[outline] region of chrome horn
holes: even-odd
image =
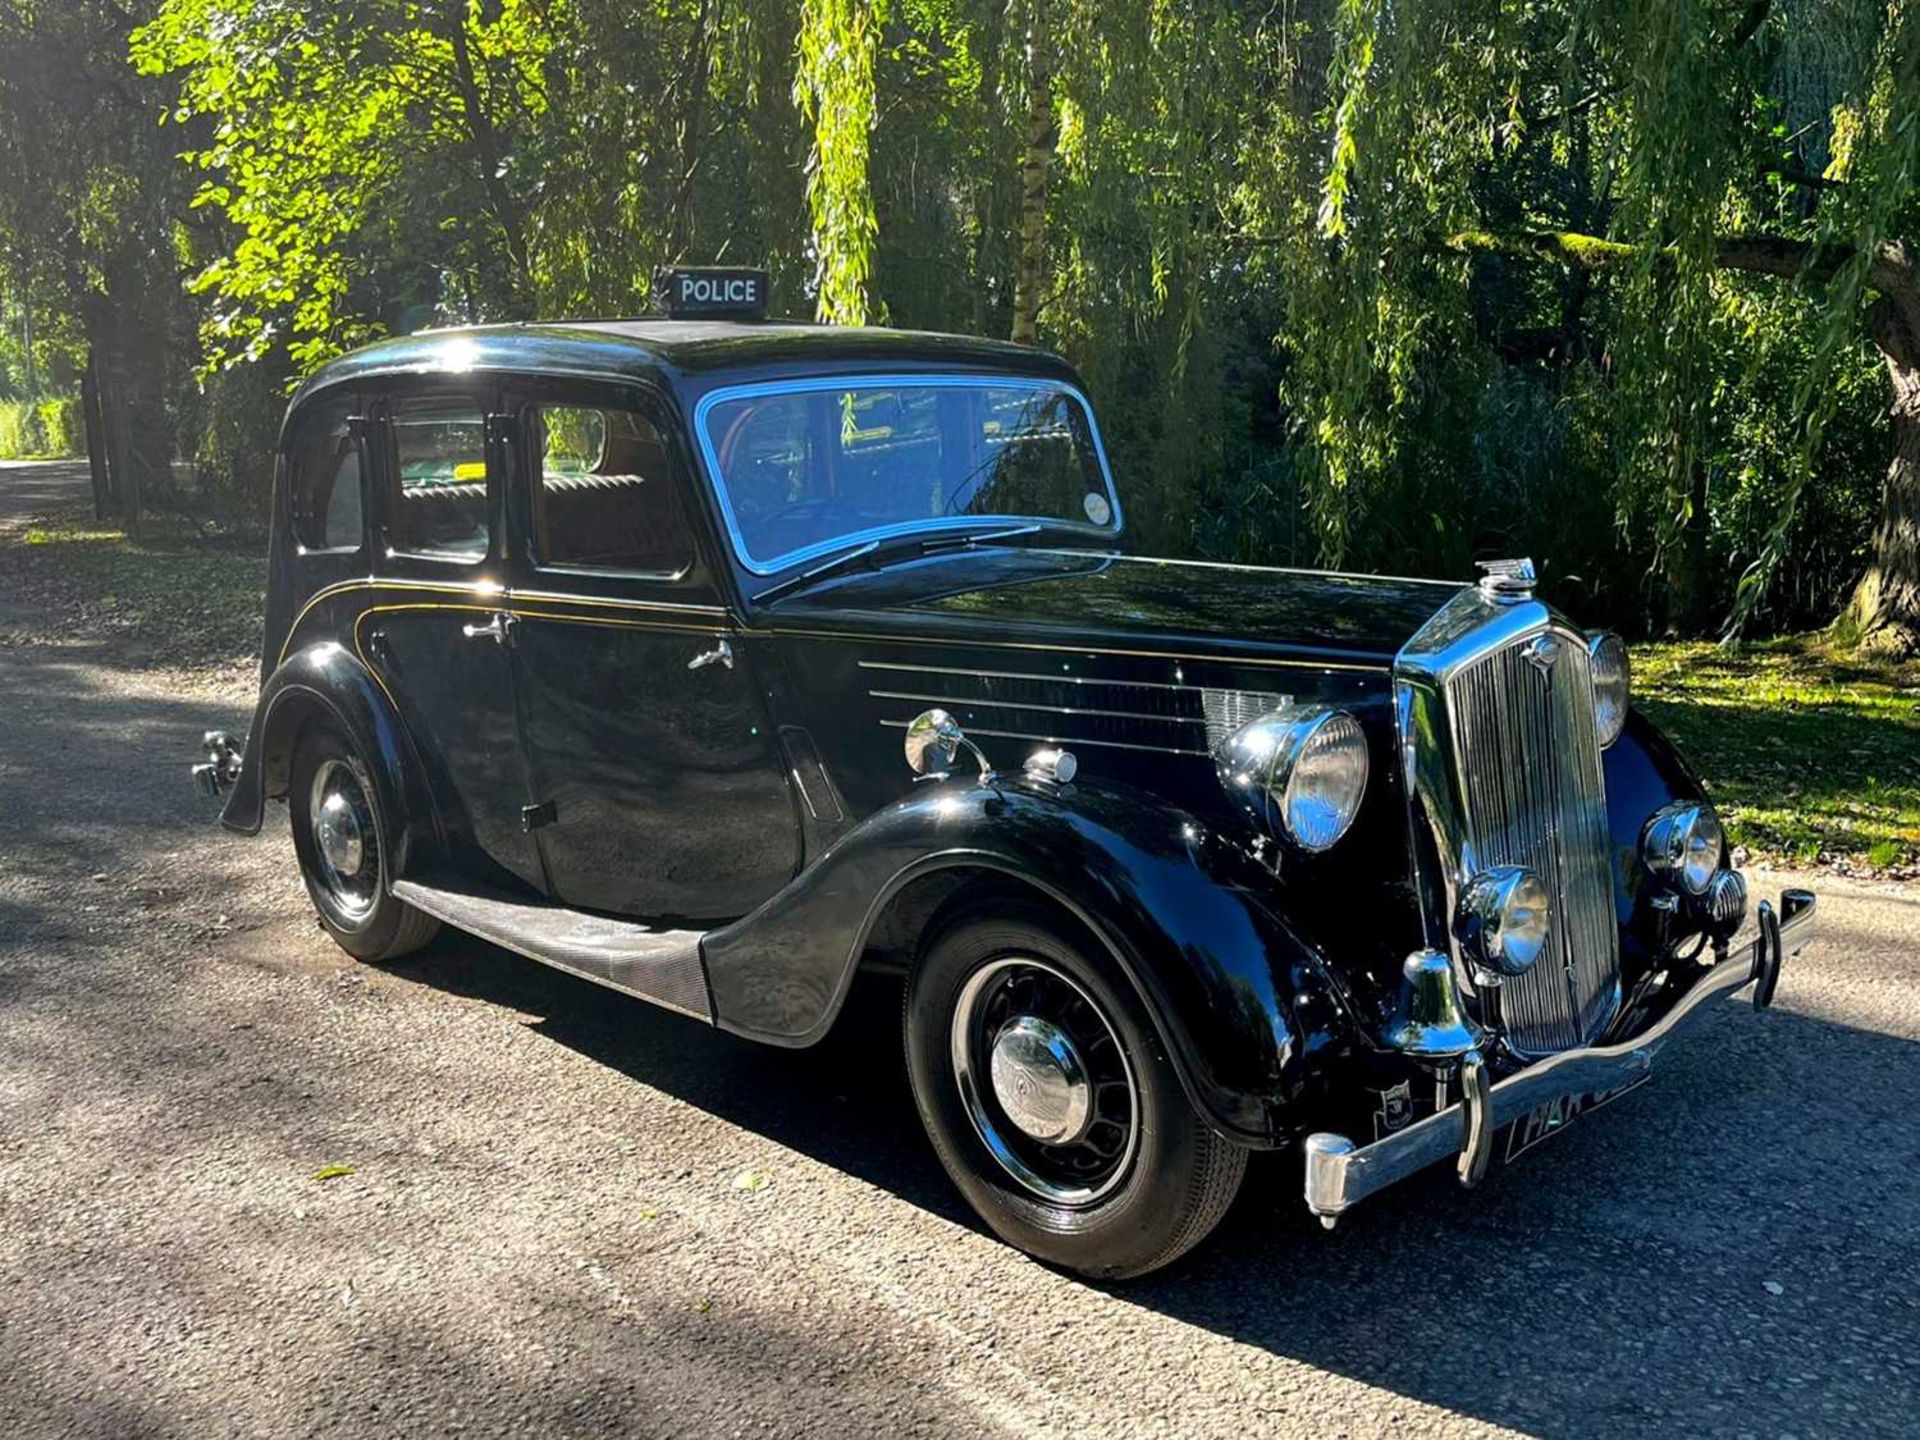
[[[943,709],[936,708],[922,712],[907,725],[904,741],[905,757],[917,780],[943,780],[950,774],[961,748],[965,747],[978,762],[981,782],[991,781],[994,772],[985,754],[967,737],[957,721]]]

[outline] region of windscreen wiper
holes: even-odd
[[[871,569],[875,553],[883,549],[906,549],[924,555],[955,548],[968,548],[1041,533],[1049,527],[1041,523],[1024,523],[1000,530],[939,535],[902,546],[898,537],[871,540],[836,554],[817,566],[795,573],[773,583],[753,596],[756,605],[861,565]]]
[[[756,605],[867,561],[880,547],[880,540],[872,540],[835,555],[815,567],[796,573],[776,582],[755,594],[753,598]]]
[[[920,547],[923,554],[929,554],[948,549],[973,547],[1039,533],[1046,527],[1039,523],[1028,523],[1002,530],[941,535],[922,541]]]

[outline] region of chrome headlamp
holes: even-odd
[[[1540,876],[1524,867],[1501,866],[1476,874],[1462,890],[1456,917],[1456,933],[1468,958],[1483,975],[1498,979],[1522,976],[1536,964],[1544,950],[1551,930],[1551,895]]]
[[[1704,895],[1720,867],[1724,845],[1721,826],[1711,807],[1703,802],[1681,801],[1664,806],[1649,820],[1642,836],[1642,858],[1650,872],[1695,896]]]
[[[1368,745],[1358,722],[1345,710],[1313,705],[1283,708],[1246,723],[1229,736],[1215,755],[1222,786],[1263,826],[1309,852],[1325,851],[1343,837],[1358,813],[1369,775]]]
[[[1625,725],[1630,699],[1631,665],[1626,645],[1619,636],[1609,632],[1596,632],[1588,641],[1590,669],[1594,694],[1596,732],[1599,745],[1604,750],[1616,741]]]

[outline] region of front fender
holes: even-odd
[[[1250,1144],[1275,1143],[1281,1109],[1299,1095],[1330,1049],[1355,1034],[1345,1003],[1320,955],[1263,901],[1274,893],[1270,876],[1197,819],[1142,791],[1100,782],[1063,786],[1005,777],[990,784],[947,783],[918,790],[867,820],[756,912],[707,936],[703,944],[717,1024],[752,1038],[790,1045],[812,1044],[831,1027],[877,920],[906,885],[958,866],[1019,879],[1068,909],[1101,941],[1140,993],[1191,1099],[1220,1131]]]
[[[1648,819],[1659,809],[1672,801],[1705,799],[1704,789],[1666,735],[1636,708],[1630,711],[1623,733],[1603,756],[1616,912],[1621,931],[1623,970],[1636,974],[1658,965],[1664,954],[1663,925],[1651,912],[1652,901],[1659,892],[1641,859],[1641,836]]]
[[[241,771],[220,820],[231,831],[252,835],[262,828],[266,800],[286,796],[294,746],[306,724],[317,716],[329,717],[346,731],[370,769],[380,810],[396,833],[388,837],[392,875],[399,876],[419,867],[439,849],[438,827],[414,748],[389,697],[376,677],[349,651],[332,641],[311,645],[289,656],[263,684],[245,746]]]

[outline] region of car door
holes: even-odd
[[[526,828],[527,778],[520,741],[510,650],[512,619],[504,597],[504,481],[511,465],[511,428],[496,411],[497,389],[481,384],[463,388],[425,388],[392,393],[374,411],[381,475],[379,589],[354,629],[356,642],[391,694],[427,769],[458,878],[490,885],[509,883],[546,888],[538,850]]]
[[[753,659],[733,627],[701,545],[688,465],[666,408],[649,390],[553,382],[528,387],[514,397],[526,459],[517,493],[513,646],[541,850],[554,896],[577,908],[696,923],[738,917],[775,892],[798,868],[800,839],[788,777],[753,674]]]

